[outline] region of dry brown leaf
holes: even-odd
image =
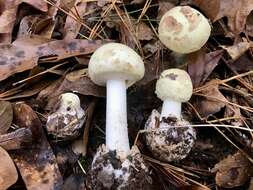
[[[169,10],[174,7],[177,2],[165,1],[160,0],[159,2],[159,6],[157,18],[159,21],[163,15]]]
[[[226,158],[222,160],[217,164],[215,166],[212,170],[214,171],[212,172],[217,172],[216,175],[215,179],[218,186],[225,188],[234,188],[242,185],[249,180],[252,174],[253,170],[253,168],[251,162],[243,155],[239,152],[238,152],[233,155],[230,155]]]
[[[194,87],[197,87],[204,83],[208,77],[212,72],[217,65],[223,54],[223,50],[217,50],[213,52],[207,53],[206,54],[202,48],[200,51],[190,54],[187,56],[188,70],[189,74],[191,77],[193,84]]]
[[[219,13],[220,5],[220,0],[213,0],[209,1],[203,0],[193,0],[193,4],[198,7],[199,7],[202,12],[203,10],[203,14],[204,12],[206,16],[212,20],[214,20],[216,18],[218,13]]]
[[[253,9],[253,0],[239,0],[241,1],[235,0],[220,0],[220,6],[219,11],[217,15],[214,19],[214,21],[215,21],[223,17],[227,17],[228,19],[228,25],[232,32],[236,33],[234,34],[238,34],[240,33],[244,30],[246,22],[247,17]]]
[[[11,125],[13,118],[13,111],[11,103],[6,101],[0,101],[0,122],[1,120],[0,125],[0,134],[5,134],[11,126]]]
[[[0,4],[0,13],[1,11],[0,20],[0,34],[5,34],[5,38],[3,38],[1,42],[10,43],[12,38],[11,36],[12,32],[16,19],[16,13],[18,9],[18,6],[22,3],[26,3],[44,12],[48,11],[47,10],[47,4],[45,1],[29,0],[9,0],[7,1],[1,1]]]
[[[30,147],[26,149],[22,149],[12,152],[12,157],[17,166],[24,181],[26,186],[27,190],[55,189],[61,189],[62,183],[63,183],[61,175],[53,152],[47,140],[42,128],[42,125],[38,117],[32,109],[31,107],[23,103],[15,104],[15,110],[19,113],[15,114],[15,119],[21,126],[26,127],[31,129],[33,133],[37,138],[34,140],[36,140]]]
[[[240,42],[232,46],[220,46],[224,49],[225,49],[232,59],[234,61],[236,60],[246,52],[249,48],[253,46],[252,42],[248,42],[244,41],[245,42]]]
[[[33,140],[33,135],[30,129],[28,128],[20,128],[12,132],[2,135],[0,135],[0,146],[6,150],[14,150],[23,148],[27,148],[32,144]]]
[[[18,174],[15,166],[11,158],[7,152],[1,147],[0,148],[0,183],[0,188],[1,190],[5,190],[7,189],[16,182],[18,178]]]
[[[139,22],[136,26],[136,35],[139,40],[146,40],[148,41],[153,39],[154,38],[154,34],[150,27],[149,27],[143,22]]]
[[[215,85],[210,85],[209,88],[201,91],[201,96],[196,101],[197,105],[196,107],[201,115],[202,117],[206,117],[210,115],[214,114],[220,111],[226,104],[227,100],[219,90],[218,87],[219,87],[218,84],[213,84]],[[220,80],[216,79],[214,79],[206,83],[206,85],[213,83],[216,83]]]
[[[18,34],[17,38],[22,38],[36,34],[36,35],[40,35],[41,38],[44,38],[42,37],[49,39],[52,37],[53,31],[55,27],[55,24],[51,17],[42,15],[29,15],[22,18],[24,19],[21,20],[18,32]]]
[[[100,46],[105,42],[99,41],[91,41],[85,40],[75,39],[73,40],[60,40],[42,44],[40,45],[36,45],[30,44],[26,41],[24,44],[20,43],[14,43],[11,45],[0,45],[0,63],[1,67],[0,74],[0,81],[5,79],[10,76],[16,73],[31,69],[36,66],[39,58],[45,57],[47,58],[42,60],[47,61],[57,61],[74,56],[81,55],[89,54],[93,52]]]
[[[85,2],[80,1],[82,0],[76,0],[75,4],[75,8],[74,6],[69,13],[70,15],[67,16],[64,28],[63,35],[64,39],[72,39],[76,38],[80,30],[82,25],[74,19],[73,18],[73,17],[78,19],[81,20],[84,16],[87,10],[86,11],[87,3]],[[74,12],[77,15],[73,15]]]

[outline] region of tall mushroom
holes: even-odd
[[[95,51],[91,57],[89,64],[88,71],[91,80],[98,85],[105,86],[107,90],[106,103],[106,146],[102,145],[98,150],[94,158],[91,169],[91,185],[92,189],[115,189],[132,188],[141,189],[145,187],[146,174],[147,170],[139,151],[136,146],[130,150],[128,135],[127,120],[126,89],[144,76],[145,68],[141,57],[132,49],[125,45],[117,43],[109,43],[102,46]]]
[[[171,50],[180,53],[184,53],[182,54],[193,52],[198,50],[205,44],[208,39],[210,35],[211,29],[210,25],[207,19],[198,11],[188,6],[176,6],[165,13],[161,19],[158,30],[159,38],[164,45]]]
[[[189,122],[183,119],[181,113],[181,103],[189,100],[192,94],[193,88],[191,80],[187,72],[183,70],[177,69],[169,69],[162,72],[156,84],[156,90],[155,92],[159,98],[163,101],[163,104],[161,114],[154,110],[146,123],[145,127],[148,131],[146,135],[146,142],[149,148],[155,157],[161,160],[168,161],[177,161],[182,159],[186,157],[190,151],[193,145],[196,138],[196,133],[194,129],[189,126]],[[159,121],[157,124],[157,120]]]

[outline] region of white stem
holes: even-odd
[[[107,94],[106,115],[106,145],[109,149],[110,150],[115,150],[127,153],[130,149],[129,144],[128,134],[127,123],[127,116],[126,95],[126,85],[125,80],[121,80],[111,79],[113,80],[108,80],[106,84],[107,90]]]
[[[174,101],[169,99],[165,99],[167,100],[163,101],[162,111],[161,112],[160,119],[161,121],[163,117],[167,118],[169,116],[173,116],[177,118],[180,118],[181,116],[181,102]]]

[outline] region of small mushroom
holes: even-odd
[[[139,150],[135,147],[130,150],[127,125],[127,115],[126,92],[126,88],[142,78],[145,70],[143,62],[140,56],[132,49],[125,45],[117,43],[109,43],[102,46],[95,51],[91,57],[88,69],[89,75],[92,81],[98,85],[105,86],[107,90],[106,103],[106,146],[102,145],[97,151],[92,163],[90,175],[91,177],[91,189],[143,189],[147,183],[145,182],[146,178],[147,167],[145,166]]]
[[[176,6],[165,13],[161,19],[158,30],[159,38],[164,45],[171,50],[180,53],[184,53],[182,54],[193,52],[199,50],[207,41],[210,35],[211,27],[207,19],[198,11],[188,6]]]
[[[62,140],[67,140],[75,138],[79,136],[80,132],[85,120],[85,113],[83,109],[82,109],[80,105],[80,101],[78,96],[72,93],[65,93],[60,96],[59,102],[59,106],[57,110],[55,112],[48,116],[46,127],[48,133],[53,135],[58,138]]]
[[[183,70],[177,69],[169,69],[162,72],[161,75],[156,84],[156,90],[155,92],[159,98],[163,101],[163,104],[161,114],[154,110],[146,123],[145,127],[148,131],[146,135],[146,142],[153,155],[159,159],[165,161],[178,161],[186,157],[190,151],[193,145],[196,138],[196,133],[194,129],[189,126],[189,122],[183,119],[181,113],[181,103],[189,100],[192,94],[193,88],[191,80],[187,72]]]

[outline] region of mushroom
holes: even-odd
[[[163,104],[161,114],[154,110],[152,111],[151,115],[147,121],[145,127],[148,131],[146,135],[146,142],[153,155],[159,159],[165,161],[178,161],[186,157],[190,151],[194,144],[196,137],[196,133],[194,129],[189,126],[189,122],[183,119],[181,113],[181,103],[189,100],[192,94],[193,88],[190,76],[184,70],[176,69],[169,69],[162,72],[156,84],[156,90],[155,92],[159,98],[163,101]]]
[[[141,57],[133,50],[127,46],[119,43],[109,43],[102,46],[95,51],[91,57],[88,68],[88,72],[91,79],[96,85],[106,86],[107,91],[106,102],[106,144],[99,147],[92,163],[90,175],[91,177],[91,189],[121,189],[125,188],[132,189],[143,189],[147,183],[145,182],[147,169],[139,151],[135,146],[130,150],[127,125],[126,89],[144,76],[145,68]]]
[[[83,109],[82,109],[80,105],[80,101],[79,97],[75,94],[71,93],[65,93],[60,96],[58,107],[56,111],[50,115],[48,117],[46,125],[46,128],[49,134],[51,134],[58,138],[60,138],[63,140],[67,140],[75,138],[79,136],[83,125],[85,120],[85,113]]]
[[[198,11],[188,6],[176,6],[165,13],[161,19],[158,30],[160,40],[165,46],[173,51],[184,54],[193,52],[199,50],[207,41],[210,35],[211,27],[207,19]]]

